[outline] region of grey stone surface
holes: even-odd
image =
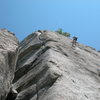
[[[18,92],[19,93],[16,99],[17,100],[100,100],[100,53],[90,47],[77,43],[77,47],[72,47],[72,40],[66,37],[54,32],[46,31],[39,31],[30,35],[26,38],[20,43],[19,51],[19,55],[15,75],[14,83],[14,87]],[[37,33],[40,32],[41,34]]]
[[[17,52],[16,50],[18,46],[18,41],[14,35],[15,34],[13,34],[5,29],[0,29],[0,100],[5,100],[5,99],[7,95],[10,90],[12,82],[12,81],[14,78],[15,65],[16,65]]]

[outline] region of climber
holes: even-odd
[[[79,37],[74,36],[73,38],[72,45],[73,47],[76,46],[76,42],[78,38]]]

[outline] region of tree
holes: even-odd
[[[62,29],[60,27],[56,32],[60,34],[63,34]]]
[[[66,32],[63,32],[62,28],[59,28],[56,32],[63,35],[67,37],[70,37],[70,33]]]

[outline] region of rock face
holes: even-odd
[[[18,46],[18,41],[14,35],[15,34],[13,34],[5,29],[0,29],[0,100],[5,100],[5,98],[6,98],[9,91],[11,87],[12,81],[14,77],[15,66],[16,62],[17,54],[16,49]]]
[[[71,39],[67,38],[66,37],[54,32],[46,31],[39,31],[30,35],[20,43],[19,50],[19,56],[18,58],[16,72],[15,71],[14,87],[18,92],[19,93],[16,99],[17,100],[100,100],[100,53],[89,47],[78,43],[76,47],[72,47]]]

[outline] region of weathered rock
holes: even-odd
[[[18,93],[13,87],[13,85],[10,89],[10,90],[6,98],[6,100],[15,100],[18,94]]]
[[[30,35],[24,40],[20,43],[19,51],[19,55],[18,59],[16,73],[15,71],[14,87],[19,93],[16,99],[17,100],[100,100],[100,53],[89,47],[78,43],[76,47],[70,47],[72,46],[71,42],[72,40],[66,37],[54,32],[46,31],[39,31]]]
[[[5,100],[5,98],[6,98],[9,91],[11,87],[12,81],[14,77],[15,65],[16,64],[17,52],[16,50],[18,46],[18,41],[14,35],[15,34],[13,34],[5,29],[0,29],[0,100]]]

